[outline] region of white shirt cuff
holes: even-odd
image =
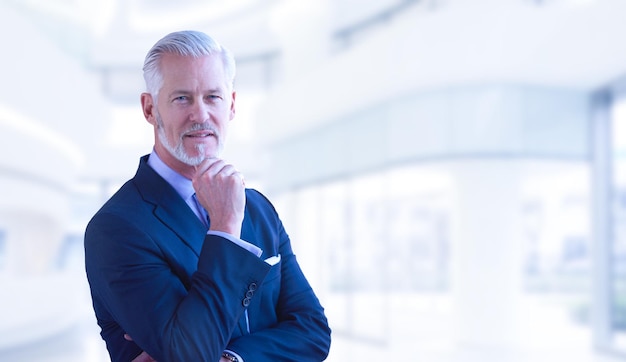
[[[236,238],[232,235],[228,233],[220,231],[215,231],[211,230],[207,232],[207,235],[215,235],[223,237],[254,254],[258,257],[262,256],[263,251],[257,246],[243,240]]]

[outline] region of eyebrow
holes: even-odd
[[[193,91],[187,90],[179,89],[173,91],[169,93],[169,96],[184,94],[182,95],[188,95],[194,93]],[[222,94],[226,92],[220,87],[216,88],[213,88],[206,91],[206,93],[213,94],[217,93]]]
[[[187,95],[192,93],[192,92],[184,90],[175,90],[169,93],[168,92],[168,97],[172,97],[178,95]]]

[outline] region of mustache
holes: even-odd
[[[180,136],[181,139],[187,134],[191,132],[200,131],[208,131],[212,133],[215,137],[219,139],[220,135],[218,131],[213,126],[208,123],[193,123],[190,128],[186,129]],[[159,112],[157,110],[156,116],[157,126],[160,130],[164,128],[164,123]]]
[[[193,123],[190,127],[183,132],[183,135],[185,135],[192,132],[203,131],[208,131],[213,134],[218,138],[219,138],[219,134],[217,130],[211,125],[207,123]]]

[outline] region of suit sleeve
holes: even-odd
[[[258,330],[234,339],[229,344],[227,348],[236,352],[247,362],[268,362],[277,360],[307,362],[319,362],[324,360],[328,354],[331,340],[330,336],[331,332],[323,308],[303,273],[292,250],[290,240],[273,207],[265,200],[272,211],[272,221],[278,236],[278,251],[281,255],[281,261],[279,265],[281,282],[276,307],[277,323],[269,328]]]
[[[141,349],[124,346],[123,332],[127,332],[140,347],[158,361],[217,361],[225,348],[233,330],[243,312],[242,299],[251,283],[261,284],[269,270],[269,266],[252,254],[221,237],[208,235],[205,240],[199,258],[197,271],[191,276],[191,285],[186,286],[172,271],[158,246],[147,233],[118,215],[109,213],[100,215],[89,223],[85,237],[87,272],[93,295],[95,309],[106,307],[106,311],[124,331],[115,339],[106,335],[107,329],[103,326],[103,336],[107,342],[107,349],[117,351],[112,357],[127,361],[133,358]],[[97,306],[96,300],[102,304]]]

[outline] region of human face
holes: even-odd
[[[222,149],[229,122],[235,115],[234,105],[235,95],[225,74],[222,61],[218,55],[210,55],[197,58],[166,54],[161,59],[160,67],[163,78],[163,84],[158,94],[158,102],[154,103],[150,94],[142,94],[142,106],[147,120],[154,126],[155,136],[155,149],[164,162],[181,173],[186,174],[185,170],[197,165],[207,158],[218,157]]]

